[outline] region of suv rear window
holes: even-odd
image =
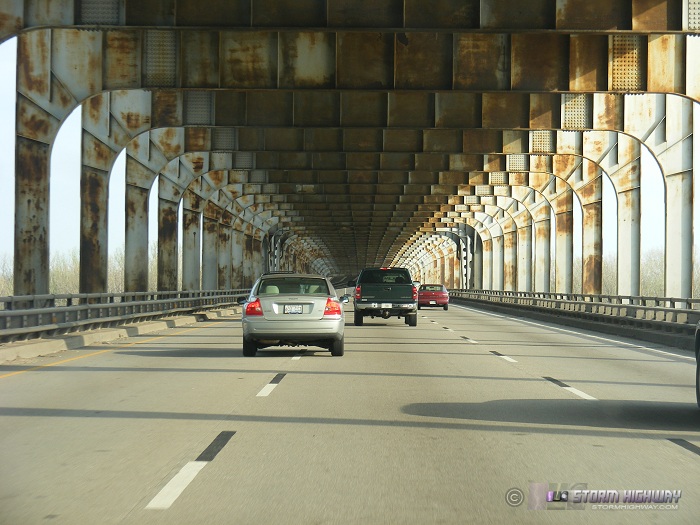
[[[258,288],[258,295],[290,294],[311,295],[313,294],[329,295],[329,291],[327,283],[324,279],[297,277],[275,277],[262,280]]]
[[[373,269],[363,271],[358,282],[369,284],[412,284],[408,270],[401,268],[396,269]]]

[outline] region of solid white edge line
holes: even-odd
[[[277,385],[278,384],[268,384],[255,396],[258,397],[267,397],[274,389]]]
[[[293,360],[299,360],[301,359],[301,355],[297,355],[291,358]]]
[[[634,349],[646,350],[666,355],[688,360],[695,361],[695,357],[681,355],[640,345],[589,334],[584,333],[573,330],[560,328],[555,326],[546,325],[513,317],[489,313],[458,305],[454,305],[463,309],[482,314],[500,318],[504,318],[518,322],[544,328],[555,330],[562,332],[598,339],[606,342],[628,346]]]
[[[573,387],[562,387],[566,390],[584,399],[589,400],[597,400],[597,398],[591,396]]]
[[[170,508],[170,507],[208,462],[200,461],[193,461],[187,463],[166,485],[151,501],[146,507],[146,509],[157,509],[162,510]]]

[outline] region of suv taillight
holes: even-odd
[[[257,297],[254,301],[247,303],[245,313],[248,316],[256,316],[263,315],[263,313],[260,301]]]
[[[355,289],[355,299],[360,299],[361,297],[361,287],[359,284]]]
[[[335,315],[339,316],[342,315],[342,308],[339,302],[332,299],[328,297],[324,310],[324,316],[329,315]]]
[[[417,301],[418,297],[418,291],[416,287],[414,285],[412,290],[413,294],[413,300],[416,301]]]

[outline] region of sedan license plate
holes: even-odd
[[[303,309],[302,305],[298,304],[285,304],[283,310],[284,314],[301,314],[303,313]]]
[[[430,300],[430,304],[433,305],[437,304],[436,303],[436,301],[434,300]]]

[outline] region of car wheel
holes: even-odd
[[[361,312],[355,311],[354,316],[354,325],[357,326],[362,326],[363,324],[363,316]]]
[[[420,304],[418,307],[418,310],[422,309],[421,308]]]
[[[413,327],[417,326],[417,319],[418,317],[416,313],[407,315],[408,325]]]
[[[447,304],[443,306],[443,308],[446,312],[448,310],[448,306]]]
[[[252,357],[256,355],[257,351],[257,347],[253,341],[249,341],[244,339],[243,342],[243,355],[247,357]]]
[[[343,356],[344,354],[344,338],[339,340],[334,340],[332,344],[330,349],[332,357],[333,356]]]

